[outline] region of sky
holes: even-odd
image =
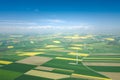
[[[80,32],[85,32],[83,31],[90,32],[119,32],[120,28],[120,1],[118,0],[0,0],[0,32],[6,33],[9,32],[38,32],[57,31],[65,31],[70,30]]]

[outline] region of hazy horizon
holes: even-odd
[[[29,33],[52,32],[68,32],[72,31],[75,32],[75,31],[79,33],[83,32],[90,33],[119,33],[120,27],[120,4],[119,6],[120,1],[116,0],[73,0],[30,0],[19,0],[21,1],[13,0],[1,0],[0,3],[0,33]]]

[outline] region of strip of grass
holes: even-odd
[[[120,58],[120,56],[118,55],[111,55],[107,54],[109,55],[93,55],[86,58]],[[100,54],[99,52],[98,54]]]
[[[56,69],[51,72],[57,73],[70,75],[73,73],[69,71],[62,69],[64,70],[60,69]]]
[[[120,66],[87,66],[97,71],[106,72],[120,72]]]
[[[84,62],[104,62],[104,63],[106,62],[109,63],[107,62],[112,63],[120,63],[120,60],[97,60],[93,59],[95,60],[84,60]]]
[[[45,78],[33,76],[27,75],[23,75],[19,77],[14,80],[53,80],[51,79]]]
[[[17,72],[7,70],[0,69],[0,80],[13,80],[21,75],[23,74],[19,72]]]
[[[35,67],[37,66],[25,64],[15,63],[11,63],[13,64],[6,65],[0,68],[13,71],[21,72],[25,72],[30,70],[34,68]]]

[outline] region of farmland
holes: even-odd
[[[5,80],[120,80],[117,78],[120,78],[119,76],[112,76],[112,74],[120,75],[120,37],[119,35],[93,34],[64,34],[60,33],[58,34],[0,34],[0,79]]]

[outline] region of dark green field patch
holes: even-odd
[[[0,69],[0,80],[13,80],[21,75],[23,74],[19,72],[17,72],[7,70]]]
[[[56,69],[51,72],[57,73],[70,75],[73,73],[68,71]]]
[[[51,79],[45,78],[33,76],[27,75],[23,75],[19,77],[14,80],[53,80]]]
[[[0,59],[5,60],[11,61],[15,61],[20,60],[26,58],[26,56],[22,56],[14,55],[8,55],[2,54],[4,55],[0,56]]]
[[[120,67],[118,66],[88,66],[91,68],[97,71],[106,72],[120,72]]]
[[[36,68],[36,66],[24,64],[17,63],[13,63],[2,67],[0,68],[13,71],[21,72],[25,72],[30,70],[34,68],[35,66]]]

